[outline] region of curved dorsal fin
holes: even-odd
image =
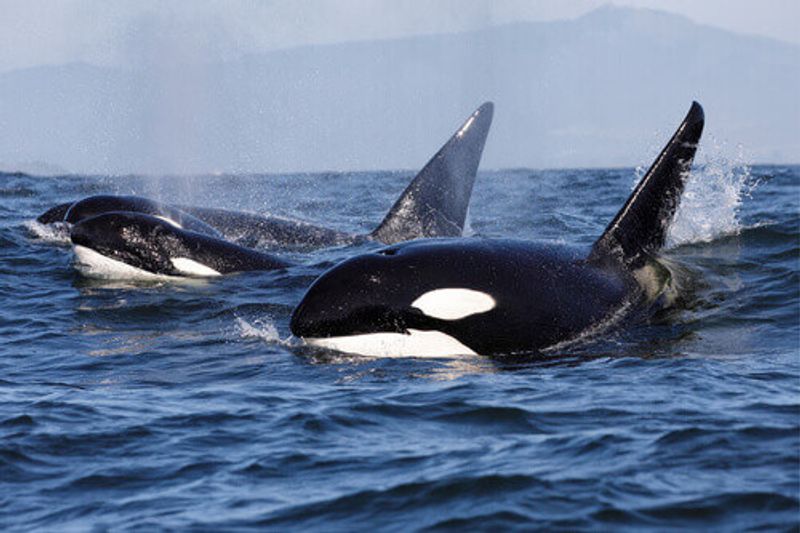
[[[672,137],[616,216],[593,246],[589,261],[601,261],[611,257],[630,267],[638,266],[646,254],[656,252],[663,246],[667,231],[678,206],[704,126],[704,114],[701,105],[694,101],[689,112]]]
[[[389,244],[423,237],[454,237],[461,236],[478,167],[493,116],[493,104],[487,101],[475,111],[415,177],[380,224],[370,235],[373,239]]]

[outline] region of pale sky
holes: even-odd
[[[148,36],[158,35],[158,42],[183,49],[173,52],[192,59],[213,61],[299,45],[397,37],[418,34],[472,30],[517,21],[551,20],[576,17],[609,2],[598,0],[187,0],[167,2],[156,0],[117,1],[98,0],[0,0],[0,72],[14,69],[79,61],[100,65],[128,66],[151,54],[160,53]],[[800,0],[614,0],[615,5],[656,9],[684,15],[696,22],[742,33],[755,34],[800,44]]]

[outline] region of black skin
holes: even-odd
[[[156,274],[182,275],[172,264],[171,259],[181,257],[191,259],[223,274],[246,271],[279,269],[287,267],[289,263],[273,255],[245,248],[224,240],[193,232],[180,229],[158,218],[140,213],[120,212],[111,212],[82,220],[71,228],[72,243],[89,248],[105,256]]]
[[[67,212],[74,202],[69,202],[57,205],[49,209],[40,215],[36,220],[42,224],[51,224],[64,221],[64,218]]]
[[[258,246],[279,245],[299,248],[344,245],[366,240],[366,236],[356,235],[303,222],[220,209],[188,206],[179,206],[180,209],[198,218],[217,229],[226,237],[244,246]]]
[[[38,223],[51,224],[64,221],[74,223],[107,212],[132,212],[164,216],[178,222],[185,229],[217,237],[224,237],[240,245],[249,247],[277,245],[299,248],[332,246],[352,244],[368,240],[367,235],[355,235],[302,222],[222,209],[187,206],[175,206],[161,203],[143,197],[100,195],[78,201],[60,204],[48,210],[37,218]]]
[[[73,224],[100,214],[111,212],[128,212],[165,217],[176,222],[184,229],[218,238],[222,236],[219,231],[193,216],[169,205],[142,197],[130,196],[97,195],[83,199],[71,205],[64,215],[64,221]]]
[[[405,332],[409,329],[442,331],[478,353],[487,355],[533,352],[573,338],[611,316],[625,304],[642,298],[642,290],[627,270],[588,262],[573,249],[512,240],[452,239],[429,239],[396,245],[350,259],[329,270],[311,286],[291,317],[291,330],[295,336],[313,338],[343,336],[383,332]],[[483,292],[496,299],[496,307],[488,312],[471,315],[459,320],[444,320],[427,316],[410,304],[425,292],[445,288],[464,288]]]

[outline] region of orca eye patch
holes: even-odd
[[[492,296],[483,292],[464,288],[445,288],[429,291],[418,297],[411,305],[430,317],[446,320],[457,320],[473,315],[487,312],[496,307],[496,301]]]

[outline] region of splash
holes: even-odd
[[[26,228],[34,238],[41,240],[48,243],[67,245],[71,244],[69,226],[65,223],[43,224],[35,220],[29,220],[24,223]]]
[[[741,146],[735,156],[730,158],[723,155],[724,147],[713,141],[710,151],[704,152],[701,164],[696,162],[676,214],[675,219],[668,233],[666,247],[671,248],[690,243],[701,242],[708,242],[725,235],[737,235],[741,229],[739,214],[743,201],[751,196],[759,181],[752,176],[750,165],[746,161]]]
[[[291,337],[284,339],[281,338],[277,328],[272,320],[268,319],[256,319],[250,322],[240,317],[236,317],[236,329],[239,335],[243,338],[253,338],[262,340],[271,343],[289,346]]]

